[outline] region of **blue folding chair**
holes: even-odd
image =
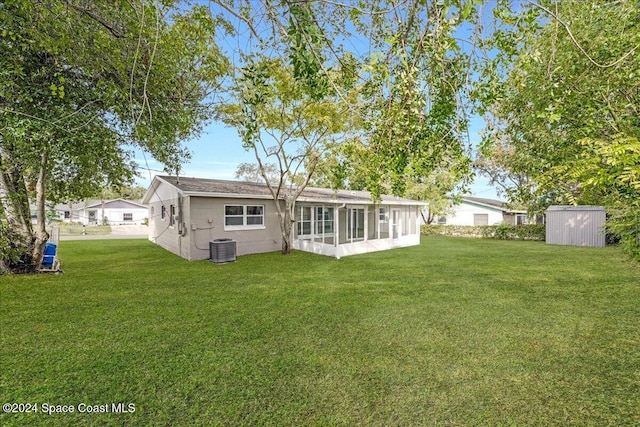
[[[57,245],[53,243],[47,242],[45,246],[42,263],[40,270],[42,272],[63,272],[60,268],[60,263],[57,257]]]

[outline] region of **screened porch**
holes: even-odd
[[[414,205],[410,206],[395,205],[325,204],[302,203],[296,206],[295,215],[294,240],[293,248],[339,258],[344,256],[419,244],[418,207]]]

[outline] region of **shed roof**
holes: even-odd
[[[185,195],[208,197],[242,197],[268,199],[272,197],[267,185],[263,183],[232,181],[189,177],[157,176],[153,180],[157,182],[163,181],[176,188]],[[368,204],[372,203],[371,193],[366,191],[338,190],[310,187],[306,187],[298,199],[301,202],[326,202],[339,203]],[[381,203],[412,205],[423,205],[423,202],[387,195],[381,195]],[[148,202],[155,187],[153,181],[142,202]]]
[[[602,206],[582,205],[553,205],[548,207],[547,212],[550,211],[603,211],[606,209]]]

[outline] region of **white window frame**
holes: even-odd
[[[316,236],[333,236],[335,233],[335,208],[332,206],[321,205],[323,206],[315,206],[313,212],[313,231]],[[327,218],[327,212],[331,212],[330,218]],[[329,226],[330,230],[329,232],[326,232],[327,226]]]
[[[310,240],[314,238],[314,207],[309,205],[301,205],[296,207],[296,228],[297,238],[303,240]],[[305,233],[304,226],[305,223],[308,224],[308,233]],[[305,219],[305,211],[308,211],[308,217],[309,218]]]
[[[224,204],[223,218],[224,230],[227,231],[249,230],[266,229],[265,221],[266,217],[265,212],[265,204]],[[227,207],[242,207],[242,215],[227,215]],[[227,225],[227,217],[242,218],[242,225]],[[250,207],[258,207],[262,209],[262,213],[258,215],[254,214],[247,214]],[[248,224],[248,218],[262,218],[262,224]]]
[[[378,209],[378,222],[381,223],[388,223],[388,210],[386,206],[380,206]]]
[[[329,205],[301,205],[296,207],[296,214],[295,218],[297,239],[302,240],[310,240],[320,238],[324,239],[333,237],[335,236],[336,216],[336,210],[335,206]],[[308,224],[308,233],[305,233],[304,224]],[[307,219],[305,219],[305,210],[309,214]],[[331,212],[330,218],[327,218],[327,212]],[[325,231],[329,228],[329,232]]]
[[[367,228],[367,211],[366,207],[358,206],[347,206],[347,241],[351,243],[366,240],[368,231]],[[361,228],[363,235],[358,237],[358,232]]]
[[[123,214],[123,222],[133,222],[133,213],[126,212],[124,213]],[[127,218],[128,215],[128,220]]]

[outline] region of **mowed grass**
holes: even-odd
[[[597,249],[550,246],[543,243],[428,237],[417,247],[336,259],[299,252],[286,256],[275,253],[239,257],[236,263],[187,262],[144,240],[68,241],[59,245],[64,275],[0,277],[0,393],[1,401],[40,404],[40,413],[20,414],[0,413],[1,426],[207,426],[282,425],[515,426],[542,425],[610,426],[640,425],[640,269],[614,248]],[[78,413],[79,405],[135,404],[134,413]],[[41,412],[43,404],[75,406],[75,413],[46,415]]]

